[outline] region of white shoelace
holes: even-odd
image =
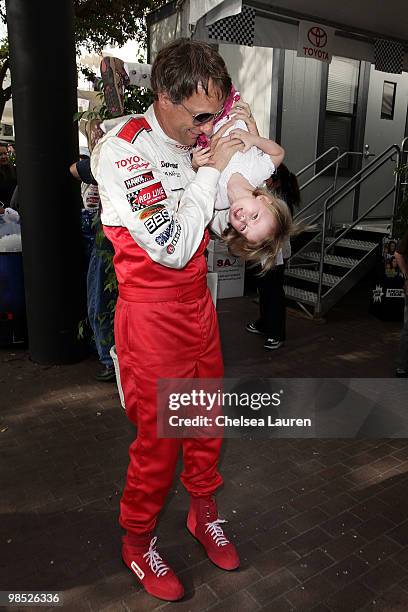
[[[157,540],[157,536],[150,541],[149,549],[143,556],[149,564],[153,572],[158,577],[164,576],[168,572],[169,568],[163,561],[160,555],[155,548],[155,545]]]
[[[224,546],[230,543],[228,539],[224,536],[223,530],[220,526],[220,523],[224,523],[228,521],[222,519],[218,519],[212,522],[206,523],[207,528],[205,533],[209,532],[211,536],[218,546]]]

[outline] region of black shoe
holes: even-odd
[[[116,376],[114,367],[112,366],[104,366],[102,370],[98,373],[95,375],[95,379],[101,382],[111,382],[116,380]]]
[[[246,325],[245,330],[248,332],[261,335],[264,335],[264,332],[260,330],[258,326],[257,325],[257,321],[253,321],[255,322],[250,322]]]
[[[408,371],[405,370],[401,368],[398,368],[395,373],[395,376],[401,378],[408,378]]]
[[[264,348],[268,350],[274,350],[278,349],[282,346],[284,345],[284,341],[280,340],[276,340],[272,338],[267,338],[264,344]]]

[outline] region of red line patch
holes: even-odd
[[[157,203],[167,198],[167,196],[161,182],[157,182],[152,185],[147,186],[141,189],[137,192],[137,196],[139,205],[149,206]]]
[[[151,128],[147,121],[143,116],[139,118],[133,118],[128,121],[121,129],[118,133],[117,136],[127,141],[128,142],[133,143],[139,135],[143,130],[151,131]]]

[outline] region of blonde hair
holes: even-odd
[[[254,264],[262,263],[262,275],[275,266],[275,260],[279,251],[287,240],[291,237],[299,234],[309,228],[305,223],[297,223],[293,222],[292,216],[289,208],[285,201],[264,187],[258,187],[253,190],[252,195],[256,197],[263,194],[268,200],[265,205],[275,218],[277,229],[274,235],[256,243],[251,243],[240,233],[230,225],[223,233],[222,237],[232,254],[241,258]]]

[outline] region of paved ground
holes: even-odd
[[[232,573],[221,572],[206,559],[200,547],[189,535],[184,526],[188,499],[177,480],[161,518],[159,530],[160,549],[184,582],[188,594],[180,604],[166,604],[144,594],[120,560],[120,530],[117,524],[118,504],[127,462],[127,447],[134,433],[119,405],[114,385],[93,381],[96,363],[93,358],[76,365],[45,367],[31,363],[25,351],[1,349],[0,354],[0,453],[1,459],[0,590],[57,590],[64,593],[64,610],[146,611],[161,608],[199,612],[203,610],[242,612],[260,610],[283,612],[291,610],[397,612],[408,611],[408,443],[405,439],[360,440],[227,440],[224,444],[221,469],[226,483],[218,498],[222,515],[229,520],[228,530],[239,547],[242,569]],[[326,325],[290,315],[287,346],[273,354],[263,352],[261,338],[242,332],[245,322],[256,314],[256,306],[249,297],[220,301],[219,308],[227,375],[232,376],[329,377],[389,377],[393,375],[399,324],[380,322],[367,314],[366,291],[362,288],[352,293],[332,312]]]

